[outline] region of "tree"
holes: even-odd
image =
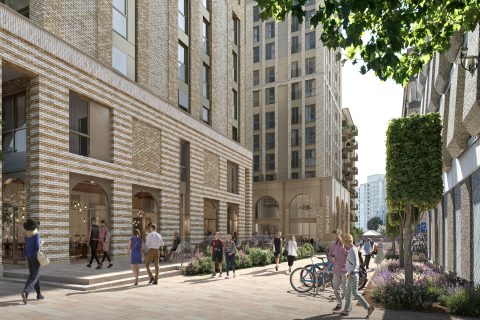
[[[377,230],[380,225],[383,225],[383,222],[381,218],[377,216],[374,217],[368,220],[367,225],[368,230]]]
[[[394,210],[387,211],[386,224],[386,235],[392,238],[392,250],[394,255],[396,252],[396,248],[395,243],[396,237],[399,237],[399,258],[400,266],[404,268],[403,241],[403,235],[404,215],[399,212]]]
[[[439,113],[431,113],[426,115],[415,114],[405,118],[394,119],[390,121],[387,131],[386,154],[386,186],[387,202],[390,208],[396,208],[400,214],[404,216],[404,223],[403,227],[404,241],[403,247],[405,264],[405,283],[413,286],[413,270],[411,245],[413,236],[413,229],[417,222],[420,212],[428,210],[436,206],[441,199],[443,190],[442,169],[442,144],[441,135],[442,127]]]
[[[361,62],[361,74],[371,70],[382,80],[390,78],[401,84],[406,84],[411,76],[418,74],[424,64],[431,60],[435,52],[444,53],[451,47],[451,40],[455,33],[474,30],[480,18],[480,0],[420,0],[416,1],[408,0],[323,0],[319,8],[310,19],[311,24],[315,27],[319,24],[321,32],[320,38],[325,46],[331,49],[339,48],[345,50],[346,58],[354,63]],[[282,21],[290,13],[302,21],[305,15],[304,6],[306,0],[256,0],[262,10],[261,18],[266,19],[270,17]],[[460,40],[456,45],[457,51],[461,44]]]
[[[358,228],[354,226],[352,226],[351,229],[351,234],[354,240],[358,240],[358,239],[362,238],[364,231],[362,228]]]

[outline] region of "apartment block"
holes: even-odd
[[[247,131],[252,133],[248,138],[253,151],[253,200],[255,213],[254,224],[255,232],[262,234],[272,234],[278,230],[288,234],[295,234],[305,239],[326,239],[330,231],[336,227],[349,231],[350,212],[349,208],[350,194],[342,185],[342,136],[341,83],[341,67],[336,58],[336,51],[325,48],[320,41],[320,31],[311,26],[309,20],[318,7],[320,1],[309,1],[305,3],[306,17],[302,23],[290,15],[282,22],[260,20],[260,10],[255,1],[246,2],[246,88],[246,104],[251,105]]]
[[[365,231],[369,230],[367,226],[368,221],[374,217],[380,217],[384,225],[386,222],[386,214],[387,210],[386,201],[386,189],[385,174],[375,174],[367,177],[367,183],[361,184],[358,191],[359,199],[359,220],[357,223],[357,227],[361,228]]]
[[[454,34],[450,42],[451,48],[443,54],[436,54],[430,62],[424,66],[422,72],[411,80],[404,90],[403,115],[407,116],[413,113],[439,112],[443,121],[442,141],[443,147],[443,198],[437,207],[427,213],[425,218],[428,222],[428,235],[429,259],[449,272],[472,283],[480,284],[480,129],[479,81],[478,58],[480,43],[480,26],[472,32]]]
[[[2,185],[3,218],[0,238],[3,263],[22,263],[23,221],[30,217],[40,221],[40,230],[46,252],[53,261],[68,261],[88,258],[86,238],[89,221],[94,217],[107,222],[112,233],[111,248],[113,255],[125,255],[132,228],[139,228],[143,234],[149,223],[156,223],[161,233],[168,238],[176,231],[190,244],[202,242],[206,234],[219,231],[223,234],[237,232],[243,239],[252,233],[252,154],[247,147],[245,94],[245,21],[243,0],[181,0],[175,1],[147,0],[89,0],[83,1],[23,0],[0,3],[0,62],[2,89],[3,148]]]

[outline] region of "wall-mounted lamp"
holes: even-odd
[[[468,71],[472,74],[473,74],[478,67],[479,61],[479,56],[468,56],[468,48],[464,46],[461,48],[460,55],[460,61],[462,68]]]

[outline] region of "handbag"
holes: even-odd
[[[38,252],[37,253],[37,259],[39,263],[41,266],[45,266],[49,264],[49,259],[45,252],[42,249],[42,247],[40,247]]]

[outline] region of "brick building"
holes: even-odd
[[[54,261],[82,258],[89,219],[94,216],[108,221],[112,232],[111,249],[114,255],[125,255],[133,225],[143,230],[150,221],[158,224],[160,232],[167,236],[178,230],[191,243],[201,242],[206,232],[238,232],[242,237],[251,234],[252,154],[246,147],[244,88],[243,1],[233,0],[213,1],[107,0],[68,1],[33,0],[29,1],[7,1],[0,5],[0,61],[2,88],[2,115],[5,124],[2,137],[4,161],[2,171],[2,256],[5,263],[21,259],[22,223],[28,216],[39,220],[45,250]]]

